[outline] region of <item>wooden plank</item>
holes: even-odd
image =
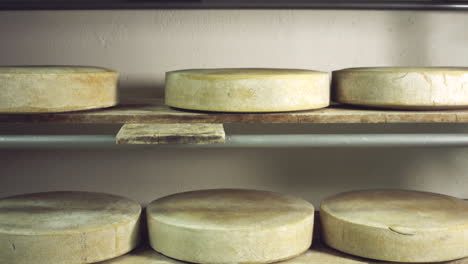
[[[209,113],[174,109],[164,105],[162,99],[123,103],[118,106],[106,109],[65,113],[41,114],[0,114],[0,122],[9,122],[30,123],[45,122],[68,123],[183,123],[468,123],[468,110],[422,111],[408,111],[361,109],[336,105],[328,108],[318,110],[294,112],[272,113]]]
[[[188,124],[151,124],[126,124],[121,128],[116,137],[116,143],[119,144],[200,144],[221,143],[225,143],[225,132],[222,124],[202,124],[198,123]]]

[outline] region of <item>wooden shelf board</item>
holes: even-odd
[[[0,122],[33,123],[43,122],[70,123],[192,123],[468,123],[468,110],[421,111],[407,111],[385,110],[361,109],[338,105],[323,109],[309,111],[274,113],[211,113],[181,110],[171,108],[165,105],[161,99],[141,100],[124,103],[112,108],[77,112],[36,114],[0,114]]]

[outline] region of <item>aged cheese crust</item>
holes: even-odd
[[[60,112],[93,109],[113,106],[117,104],[117,91],[118,73],[102,68],[84,67],[38,66],[36,67],[0,67],[0,112],[7,113],[27,113]]]
[[[328,247],[323,246],[316,243],[311,249],[300,255],[294,258],[279,262],[276,263],[280,264],[396,264],[397,262],[380,261],[356,257],[334,250]],[[143,247],[126,255],[110,260],[98,263],[99,264],[186,264],[187,262],[178,261],[167,257],[147,247]],[[468,258],[445,262],[440,262],[437,264],[468,264]]]
[[[340,103],[369,107],[373,107],[399,109],[412,109],[419,110],[452,109],[468,107],[468,68],[442,67],[410,68],[412,67],[379,67],[375,68],[353,68],[336,71],[333,72],[332,90],[333,100]]]
[[[207,264],[240,263],[269,263],[293,257],[307,250],[311,244],[313,225],[314,208],[311,204],[304,200],[271,192],[261,191],[230,189],[219,189],[188,192],[165,197],[152,202],[147,208],[149,235],[151,246],[159,252],[167,256],[184,261]]]
[[[49,192],[23,195],[0,199],[0,263],[19,264],[79,264],[92,263],[116,257],[128,252],[136,247],[140,239],[139,224],[141,209],[139,204],[131,200],[117,196],[97,193],[73,192]]]
[[[286,69],[194,69],[190,70],[173,71],[166,73],[165,103],[173,107],[195,110],[227,112],[271,112],[305,110],[322,108],[329,105],[330,82],[328,73],[308,70]]]
[[[323,238],[327,245],[344,252],[363,257],[381,260],[400,262],[437,262],[458,259],[468,256],[468,202],[448,196],[423,192],[391,190],[368,190],[343,193],[330,197],[322,202],[320,214]]]

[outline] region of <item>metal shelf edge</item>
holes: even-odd
[[[468,10],[468,1],[368,1],[288,1],[284,0],[276,1],[218,1],[212,0],[198,1],[194,0],[184,1],[149,1],[145,0],[131,1],[116,0],[98,1],[82,1],[78,0],[64,1],[41,1],[28,0],[24,1],[0,1],[0,10],[71,10],[114,9],[365,9],[406,10]]]
[[[240,147],[256,147],[260,148],[269,147],[276,147],[280,148],[285,147],[331,147],[335,148],[352,147],[468,147],[468,134],[280,134],[276,135],[228,135],[226,138],[226,143],[204,144],[166,144],[144,145],[115,145],[115,135],[0,135],[0,149],[54,148],[79,148],[126,147],[219,147],[223,148]]]

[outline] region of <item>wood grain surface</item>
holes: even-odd
[[[116,137],[116,143],[119,144],[200,144],[221,143],[225,143],[225,132],[222,124],[209,124],[203,123],[181,124],[160,124],[148,123],[146,124],[125,124],[118,133]]]
[[[324,109],[307,111],[274,113],[234,113],[200,112],[175,109],[165,106],[162,99],[152,99],[150,100],[140,100],[123,103],[115,107],[97,110],[61,113],[35,114],[0,114],[0,122],[34,123],[39,122],[74,123],[194,123],[468,123],[468,110],[421,111],[408,111],[386,110],[356,108],[347,106],[335,105]]]

